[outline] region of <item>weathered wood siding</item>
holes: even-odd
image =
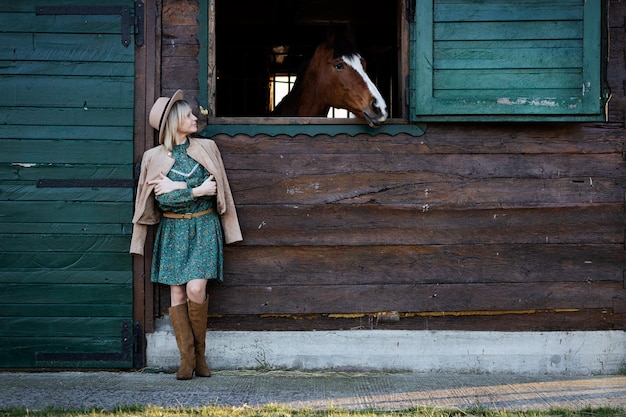
[[[609,106],[610,122],[594,124],[568,123],[430,123],[425,136],[315,136],[216,136],[226,165],[243,229],[244,243],[227,247],[225,284],[211,287],[210,329],[331,329],[364,328],[499,330],[585,330],[626,328],[626,294],[624,278],[624,191],[626,168],[624,157],[625,4],[610,1],[611,51],[608,74],[613,96]],[[163,48],[162,87],[165,95],[181,87],[193,96],[196,52],[196,2],[165,0],[163,6]],[[157,314],[165,312],[170,299],[163,294]]]

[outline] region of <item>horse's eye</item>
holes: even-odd
[[[338,63],[334,65],[334,68],[338,70],[343,70],[344,68],[344,64],[342,63]]]

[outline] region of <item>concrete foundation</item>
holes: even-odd
[[[212,368],[218,370],[260,369],[265,370],[316,370],[406,372],[555,374],[565,375],[616,374],[626,371],[626,331],[524,332],[365,330],[343,331],[262,331],[258,332],[218,331],[207,333],[207,360]],[[179,363],[179,354],[169,319],[159,320],[155,333],[147,334],[147,367],[165,370],[176,369]]]

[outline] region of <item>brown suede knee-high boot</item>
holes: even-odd
[[[169,308],[169,313],[181,359],[180,367],[176,373],[176,378],[180,380],[187,380],[192,378],[195,365],[194,339],[188,313],[188,308],[186,303],[175,306]]]
[[[195,375],[202,377],[211,377],[211,371],[207,364],[205,356],[206,344],[207,319],[208,313],[208,296],[206,301],[202,304],[195,303],[190,300],[188,302],[188,312],[194,339],[195,357]]]

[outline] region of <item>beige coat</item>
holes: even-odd
[[[135,203],[135,211],[132,222],[133,230],[130,250],[130,254],[143,255],[148,226],[158,224],[161,218],[161,212],[158,207],[153,190],[155,186],[146,184],[148,181],[158,178],[160,172],[167,174],[174,165],[174,159],[164,146],[157,146],[145,152],[143,156]],[[214,141],[209,139],[189,138],[190,144],[186,153],[203,166],[207,171],[213,175],[217,184],[217,213],[219,214],[224,236],[225,243],[229,244],[243,240],[233,199],[220,152]]]

